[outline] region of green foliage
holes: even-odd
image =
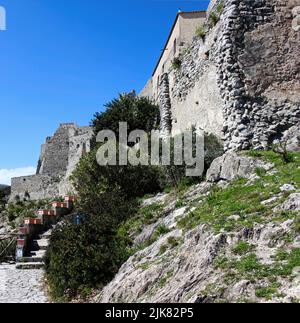
[[[233,248],[233,252],[238,255],[244,255],[254,250],[254,246],[249,244],[249,243],[241,241]]]
[[[216,25],[219,22],[220,18],[218,14],[213,12],[212,12],[209,17],[209,22],[212,27]]]
[[[169,188],[170,187],[175,187],[177,191],[181,191],[194,184],[198,183],[202,180],[203,176],[195,177],[186,177],[186,171],[188,167],[184,161],[184,158],[183,159],[183,165],[176,165],[175,156],[175,152],[180,154],[180,149],[182,149],[181,156],[185,157],[185,153],[183,147],[178,146],[182,135],[180,135],[175,137],[171,138],[170,147],[171,145],[171,162],[169,166],[160,166],[161,172],[161,186]],[[223,154],[224,150],[222,142],[214,135],[205,133],[204,136],[204,174],[210,166],[213,160]],[[192,154],[194,158],[196,155],[196,142],[200,140],[194,127],[192,127],[193,135],[193,141]]]
[[[249,272],[259,272],[257,271],[261,270],[261,265],[257,258],[258,257],[254,254],[250,254],[241,258],[241,260],[237,262],[235,267],[241,275],[242,274],[246,274]]]
[[[191,50],[191,49],[192,48],[188,47],[184,49],[182,53],[182,57],[186,55],[190,54]]]
[[[204,24],[199,25],[196,29],[196,36],[200,38],[204,38],[206,36],[207,32],[207,26]]]
[[[255,292],[257,297],[260,298],[264,298],[268,300],[271,300],[273,295],[277,293],[278,293],[278,289],[280,286],[280,284],[275,282],[275,283],[272,284],[268,286],[264,287],[260,287],[256,288]]]
[[[298,216],[294,221],[293,228],[295,231],[295,232],[300,233],[300,219]]]
[[[167,250],[176,248],[177,247],[181,244],[182,244],[183,240],[181,238],[169,237],[167,243],[167,244],[162,245],[160,248],[160,255],[164,254]]]
[[[182,64],[182,60],[181,57],[176,57],[172,60],[171,67],[172,65],[172,69],[178,70],[178,68],[179,70]]]
[[[287,183],[293,183],[300,188],[300,176],[299,167],[300,153],[293,153],[293,163],[285,164],[279,155],[273,152],[260,152],[260,157],[266,161],[272,162],[276,165],[277,173],[271,174],[261,172],[262,178],[250,185],[245,185],[248,179],[239,179],[233,182],[225,189],[216,188],[212,190],[208,196],[197,209],[189,214],[178,223],[180,228],[191,229],[202,223],[207,223],[218,232],[223,229],[230,231],[240,228],[252,228],[255,223],[263,223],[270,220],[271,216],[276,221],[286,220],[289,218],[296,218],[294,213],[285,214],[273,212],[270,208],[260,203],[275,195],[280,193],[280,186]],[[240,220],[227,219],[232,215],[240,215]],[[246,154],[253,155],[253,151]],[[277,201],[277,204],[282,203],[282,201]]]
[[[149,245],[149,246],[156,242],[161,236],[166,234],[170,232],[170,231],[171,230],[164,225],[162,224],[158,226],[155,231],[152,235],[150,239],[147,241],[147,245]]]
[[[124,223],[129,223],[133,226],[138,227],[141,220],[150,222],[160,208],[152,206],[142,209],[139,219],[131,218],[137,211],[139,205],[138,198],[161,190],[160,181],[160,173],[158,167],[142,166],[98,166],[96,156],[99,145],[95,144],[93,150],[82,158],[76,168],[71,178],[77,193],[76,211],[84,215],[84,221],[79,227],[69,222],[55,230],[51,240],[47,258],[47,275],[53,296],[57,299],[64,297],[73,297],[93,287],[100,286],[110,280],[115,273],[131,253],[131,241],[128,227]],[[133,93],[121,95],[106,105],[107,109],[105,113],[96,113],[92,121],[95,131],[95,135],[102,130],[113,130],[119,140],[119,122],[128,122],[128,132],[139,129],[148,133],[157,128],[159,124],[160,109],[147,99],[138,97]]]
[[[159,288],[162,288],[166,286],[166,285],[169,281],[172,276],[173,276],[174,272],[175,271],[170,271],[165,275],[167,276],[165,276],[160,280],[158,284]]]
[[[96,113],[92,121],[92,125],[94,128],[95,135],[104,130],[112,130],[116,135],[118,141],[119,133],[119,122],[127,122],[128,126],[128,133],[135,130],[143,130],[149,133],[154,129],[158,129],[160,122],[160,112],[158,106],[151,103],[151,101],[143,97],[138,97],[133,93],[119,95],[119,97],[113,100],[106,105],[106,112]]]
[[[50,246],[46,258],[46,266],[47,278],[50,288],[51,296],[56,300],[68,300],[88,289],[100,287],[109,281],[118,270],[120,265],[127,259],[128,255],[125,247],[127,243],[115,234],[114,219],[109,223],[108,219],[105,220],[105,216],[99,213],[99,216],[86,216],[82,224],[78,225],[68,222],[56,228],[51,237]],[[118,212],[119,206],[115,205],[115,213]]]
[[[150,193],[155,193],[161,190],[161,186],[160,173],[156,167],[146,166],[134,166],[130,165],[126,166],[102,166],[98,165],[96,158],[97,149],[94,149],[91,153],[82,158],[73,174],[72,179],[80,199],[80,203],[94,204],[96,202],[93,194],[97,194],[97,186],[105,183],[108,190],[111,188],[118,187],[126,196],[129,199],[143,196]],[[87,204],[88,210],[85,212],[90,212],[89,208]]]
[[[289,163],[293,162],[293,154],[288,151],[288,142],[287,140],[285,141],[280,141],[278,144],[274,145],[273,146],[273,151],[277,154],[281,156],[283,162],[285,163]]]
[[[20,201],[16,203],[9,203],[7,207],[3,212],[3,214],[12,225],[15,220],[21,220],[25,218],[35,218],[36,216],[36,211],[39,209],[47,209],[51,207],[51,203],[52,201],[48,199],[44,200],[34,201]]]
[[[205,170],[208,170],[211,165],[212,162],[218,157],[222,156],[224,152],[224,147],[222,141],[213,134],[211,134],[205,133],[204,137],[205,157]]]
[[[219,1],[221,2],[217,5],[216,12],[219,16],[222,14],[224,7],[224,1],[222,0],[223,1]]]
[[[155,222],[161,215],[161,213],[163,209],[163,204],[154,203],[152,204],[144,207],[140,209],[139,210],[136,215],[123,222],[119,228],[118,233],[120,236],[124,237],[129,241],[130,241],[130,237],[134,236],[141,232],[144,226]]]
[[[185,203],[183,199],[181,198],[179,198],[176,203],[175,206],[176,210],[177,209],[181,208],[185,206]]]
[[[256,171],[256,175],[258,175],[260,177],[265,176],[267,172],[264,168],[257,168]]]

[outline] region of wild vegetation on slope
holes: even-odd
[[[256,168],[254,174],[247,174],[246,178],[237,178],[231,182],[210,183],[206,182],[192,187],[178,197],[175,192],[154,197],[144,202],[144,208],[140,211],[140,215],[130,220],[122,226],[122,234],[127,233],[136,249],[135,254],[123,265],[115,279],[101,291],[97,300],[101,302],[262,302],[270,301],[277,302],[298,302],[300,298],[299,280],[300,254],[300,237],[299,222],[300,200],[300,153],[292,153],[290,163],[285,163],[280,155],[271,152],[247,152],[249,163],[255,164],[255,159],[271,162],[275,165],[268,170],[260,167]]]
[[[166,189],[180,189],[183,184],[200,182],[201,177],[190,179],[185,178],[185,166],[179,166],[99,166],[95,157],[100,144],[95,143],[94,150],[82,158],[73,175],[73,182],[78,195],[76,209],[81,215],[81,224],[77,225],[70,221],[66,221],[53,232],[46,262],[47,277],[52,295],[55,299],[69,299],[86,293],[92,288],[103,285],[110,281],[122,265],[134,251],[130,238],[124,231],[122,224],[128,219],[134,218],[139,212],[140,198],[148,194],[155,194]],[[153,105],[145,98],[139,98],[131,94],[123,95],[109,103],[107,111],[101,114],[96,114],[92,123],[97,131],[110,129],[118,133],[118,122],[127,122],[129,130],[138,129],[143,130],[148,133],[157,128],[159,108]],[[222,154],[222,147],[218,140],[210,134],[206,138],[206,167],[208,167],[214,158]],[[157,237],[165,231],[163,226],[157,229]],[[150,209],[148,214],[144,213],[141,217],[151,218]],[[149,150],[149,159],[152,154]]]

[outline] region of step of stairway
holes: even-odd
[[[42,263],[44,258],[43,257],[39,257],[36,256],[32,257],[24,257],[18,260],[18,263]]]
[[[35,240],[32,242],[36,243],[40,251],[41,250],[47,250],[49,245],[49,240],[47,239],[38,239],[40,240]]]
[[[16,265],[16,269],[21,270],[26,270],[39,269],[43,269],[44,267],[44,263],[42,262],[34,262],[22,263],[18,262]]]

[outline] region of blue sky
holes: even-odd
[[[98,0],[0,0],[0,5],[6,9],[7,21],[7,30],[0,32],[0,183],[7,174],[7,169],[15,171],[16,168],[35,167],[39,154],[40,146],[48,135],[52,135],[60,122],[76,122],[80,125],[88,125],[95,112],[103,110],[103,105],[121,92],[141,89],[151,74],[179,8],[185,11],[206,9],[209,1],[193,0],[112,0],[108,1]],[[20,173],[28,172],[28,168]]]

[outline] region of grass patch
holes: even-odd
[[[160,248],[160,255],[164,254],[167,250],[173,249],[177,247],[183,243],[183,239],[181,238],[169,237],[167,243],[167,244],[162,245]]]
[[[269,174],[259,170],[261,178],[251,185],[246,185],[248,179],[239,179],[233,182],[225,189],[217,188],[213,189],[209,195],[197,209],[186,216],[178,224],[179,228],[190,230],[201,224],[207,224],[217,232],[224,230],[229,232],[238,229],[245,228],[252,228],[255,223],[264,223],[269,221],[274,217],[280,219],[272,210],[269,206],[262,205],[261,203],[273,196],[280,193],[280,188],[283,184],[290,183],[294,183],[298,188],[300,185],[300,174],[299,167],[300,153],[294,153],[294,161],[286,165],[277,154],[273,152],[255,152],[251,151],[246,153],[249,156],[254,156],[275,164],[277,170],[276,174]],[[227,219],[233,214],[240,216],[240,220],[236,221]],[[278,204],[283,201],[277,201]]]
[[[137,215],[131,218],[121,225],[119,229],[119,234],[120,236],[130,238],[131,236],[139,234],[143,229],[144,227],[145,226],[153,223],[160,217],[164,207],[165,206],[159,203],[154,203],[148,206],[147,206],[140,209]]]
[[[250,252],[254,250],[255,248],[256,247],[246,242],[239,242],[232,250],[234,254],[239,255],[245,255]]]
[[[206,36],[207,32],[207,28],[205,24],[203,24],[199,25],[196,29],[196,36],[203,39]]]
[[[144,271],[149,269],[150,268],[150,264],[151,263],[148,262],[144,263],[138,266],[138,268],[143,270]]]
[[[166,276],[161,279],[158,284],[158,285],[160,288],[164,288],[170,279],[173,275],[174,272],[173,271],[169,271],[166,275]]]
[[[269,300],[271,300],[274,295],[277,294],[278,294],[278,289],[281,285],[278,283],[274,283],[270,285],[265,287],[257,287],[255,291],[257,297],[259,298],[263,298]]]

